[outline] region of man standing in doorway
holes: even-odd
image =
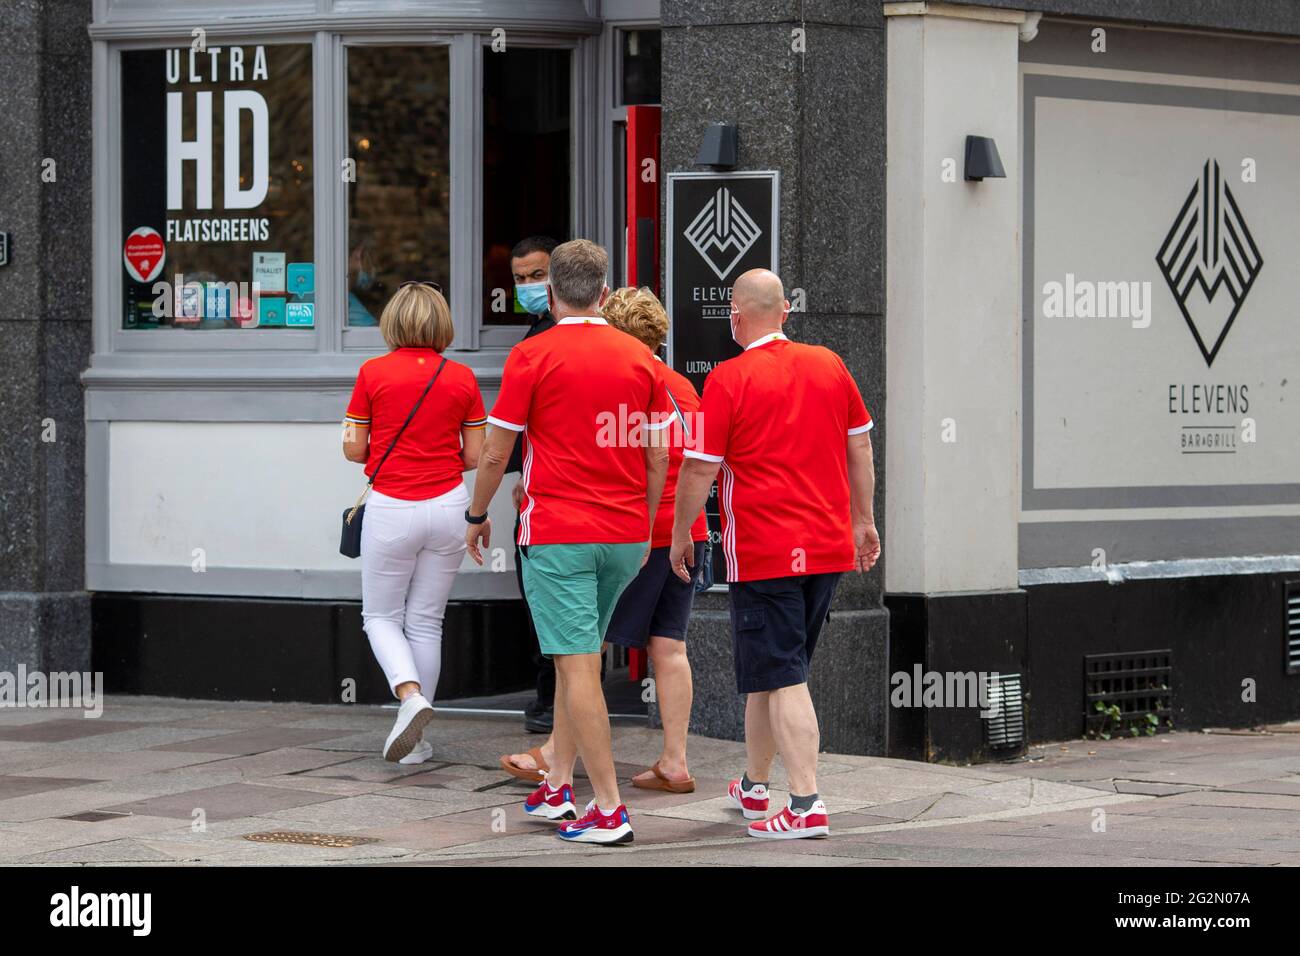
[[[704,385],[698,442],[686,449],[677,487],[671,562],[678,577],[689,580],[693,551],[690,529],[719,471],[723,546],[728,570],[736,674],[739,693],[746,694],[747,772],[728,786],[728,800],[750,820],[750,836],[780,839],[829,836],[828,815],[815,783],[820,730],[807,685],[809,665],[841,573],[870,570],[881,554],[873,512],[874,468],[869,431],[874,424],[842,359],[826,348],[790,342],[781,329],[790,308],[780,278],[768,270],[750,270],[737,279],[732,292],[731,333],[744,352],[714,368]],[[780,813],[768,818],[770,768],[779,751],[790,779],[790,801]]]
[[[531,236],[518,242],[511,251],[510,261],[516,300],[529,316],[529,326],[523,337],[528,339],[553,327],[556,323],[549,309],[546,289],[549,275],[551,253],[558,243],[550,236]],[[525,709],[525,730],[529,733],[550,733],[553,728],[553,709],[555,690],[555,671],[553,662],[540,652],[536,631],[525,595],[524,605],[534,652],[534,662],[538,670],[536,699]],[[539,781],[546,766],[538,764],[540,755],[525,753],[503,758],[503,766],[509,764],[529,779]],[[515,444],[506,471],[522,475],[523,465],[521,444]],[[521,557],[516,543],[515,550],[515,567],[520,594],[524,595]],[[514,486],[512,496],[517,514],[521,506],[523,484],[521,479]],[[514,536],[517,542],[519,526],[517,518]]]
[[[611,750],[609,722],[600,679],[601,645],[618,597],[643,565],[649,549],[651,516],[655,513],[667,474],[668,452],[665,443],[648,439],[672,423],[673,406],[650,352],[631,336],[610,327],[597,313],[608,294],[606,251],[584,239],[557,245],[551,257],[548,299],[557,326],[545,335],[518,343],[508,357],[477,474],[466,536],[470,557],[482,564],[481,548],[491,544],[487,507],[498,486],[517,433],[524,432],[523,496],[518,539],[523,561],[523,580],[543,653],[555,658],[557,678],[553,761],[539,788],[525,803],[525,812],[540,820],[571,819],[556,831],[564,840],[618,844],[632,840],[632,826],[620,799]],[[596,795],[579,818],[573,801],[573,769],[580,754]]]

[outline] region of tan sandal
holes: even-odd
[[[550,769],[548,764],[542,755],[540,747],[534,747],[525,752],[533,758],[538,769],[532,770],[520,767],[512,763],[509,754],[500,756],[500,764],[503,770],[515,778],[534,783],[540,783],[544,778],[546,772]]]
[[[634,777],[632,781],[633,786],[642,789],[680,794],[691,793],[695,792],[696,787],[694,777],[689,777],[685,780],[673,780],[667,777],[660,768],[660,763],[657,761],[649,770],[654,774],[654,778],[649,780],[639,780]]]

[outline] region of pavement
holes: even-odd
[[[831,811],[831,838],[776,843],[748,838],[739,814],[725,806],[725,782],[744,768],[742,744],[693,736],[688,749],[698,791],[684,796],[623,789],[635,829],[634,845],[608,848],[564,844],[519,808],[530,787],[505,777],[496,766],[497,755],[541,742],[522,733],[520,718],[440,712],[426,733],[435,757],[419,767],[386,763],[378,753],[395,714],[393,708],[221,702],[109,696],[99,719],[84,719],[78,710],[0,709],[0,863],[31,865],[332,865],[365,864],[500,866],[563,865],[1126,866],[1192,865],[1273,866],[1300,864],[1300,722],[1243,732],[1174,733],[1139,739],[1042,745],[1015,762],[958,767],[881,758],[822,755],[818,786]],[[654,762],[659,735],[641,722],[619,722],[614,729],[615,754],[624,780]],[[251,841],[249,834],[286,831],[352,838],[353,847]],[[778,767],[772,785],[783,803],[783,775]],[[580,778],[576,795],[584,803],[591,791]]]

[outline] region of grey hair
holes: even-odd
[[[549,279],[554,297],[573,309],[596,308],[603,290],[608,269],[608,255],[602,247],[592,241],[584,239],[575,239],[556,246],[551,254]]]

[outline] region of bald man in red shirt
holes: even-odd
[[[693,554],[690,528],[718,475],[723,547],[727,565],[738,692],[746,694],[747,772],[729,784],[728,799],[751,823],[748,833],[759,838],[783,839],[829,836],[828,815],[815,783],[820,730],[807,685],[809,665],[840,576],[847,571],[867,572],[880,557],[880,545],[873,514],[874,468],[869,432],[874,424],[853,379],[839,356],[823,347],[791,342],[781,330],[790,308],[780,278],[768,270],[750,270],[737,279],[732,291],[732,334],[743,353],[716,366],[706,380],[695,439],[686,450],[678,481],[670,562],[680,578],[689,579]],[[790,779],[790,803],[777,814],[768,818],[771,761],[779,751]]]

